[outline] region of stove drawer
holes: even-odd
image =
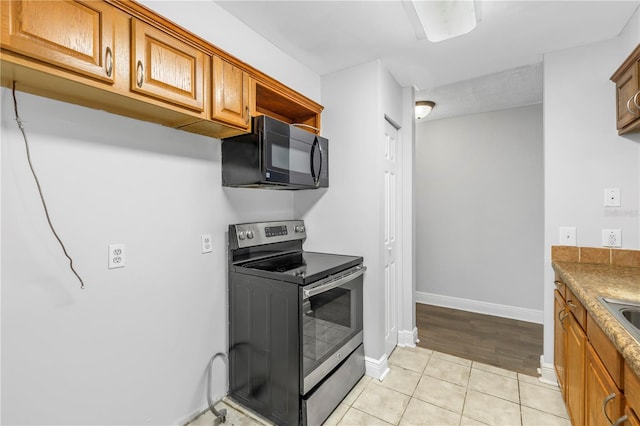
[[[312,426],[321,425],[331,413],[364,375],[365,370],[364,351],[362,344],[356,350],[352,352],[346,360],[323,381],[307,398],[302,400],[302,407],[303,411],[302,415],[303,425]]]

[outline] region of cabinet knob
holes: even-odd
[[[139,60],[137,63],[137,77],[136,82],[139,88],[141,88],[143,84],[144,80],[144,71],[142,62]]]
[[[106,47],[105,58],[105,71],[107,76],[111,78],[113,71],[113,56],[112,51],[110,47]]]

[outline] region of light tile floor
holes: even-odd
[[[389,360],[390,371],[382,382],[366,376],[360,381],[326,421],[324,425],[435,425],[440,426],[453,425],[460,426],[483,425],[508,426],[571,426],[558,387],[541,383],[537,378],[421,348],[396,348]],[[226,407],[228,412],[226,424],[239,426],[269,424],[250,414],[246,415],[243,409],[229,401]],[[214,424],[213,415],[208,412],[193,422],[191,426],[208,426]],[[222,404],[216,408],[224,408]]]

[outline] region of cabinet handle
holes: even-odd
[[[618,426],[622,424],[628,420],[628,416],[626,415],[624,415],[617,419],[613,426]]]
[[[137,77],[136,82],[139,88],[141,88],[143,84],[144,80],[144,71],[142,62],[139,60],[137,64]]]
[[[565,328],[564,321],[569,315],[568,313],[563,310],[558,313],[558,318],[560,322],[561,326],[564,331],[567,331],[566,326]]]
[[[559,287],[563,286],[564,284],[563,282],[559,281],[554,281],[554,284],[558,286]]]
[[[575,310],[577,307],[577,305],[573,303],[571,302],[573,301],[567,301],[567,305],[569,306],[571,310]]]
[[[106,47],[105,58],[105,71],[107,76],[110,77],[112,76],[113,68],[113,58],[112,51],[110,47]]]
[[[637,98],[640,93],[640,91],[639,91],[632,97],[633,101],[633,102],[637,109],[640,109],[640,105],[638,103]]]
[[[632,111],[630,107],[630,104],[634,97],[630,97],[626,105],[628,112],[634,115],[637,113],[633,111]]]
[[[621,417],[617,419],[615,423],[611,421],[611,420],[606,412],[606,407],[609,402],[616,398],[616,393],[611,393],[611,394],[607,396],[604,400],[602,404],[602,412],[609,425],[613,426],[617,426],[627,420],[627,416],[626,415]]]
[[[250,107],[246,106],[245,111],[245,125],[248,125],[251,117],[250,118],[250,113],[249,108]]]

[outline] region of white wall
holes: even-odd
[[[1,238],[2,424],[178,424],[206,407],[206,366],[212,354],[226,350],[226,233],[228,224],[246,221],[293,218],[293,196],[292,192],[221,188],[220,141],[94,110],[50,100],[18,92],[18,103],[30,142],[33,161],[40,178],[53,221],[87,287],[82,291],[48,228],[26,161],[23,142],[15,121],[10,90],[1,89]],[[226,15],[213,2],[146,2],[185,27],[196,26],[212,42],[315,99],[320,100],[320,78]],[[124,269],[107,270],[107,246],[111,243],[126,243],[127,265]],[[226,392],[226,367],[216,362],[214,396]],[[200,254],[200,234],[211,233],[214,240],[214,253]],[[213,25],[222,15],[224,29],[237,35],[232,38]]]
[[[322,77],[322,98],[326,109],[323,113],[323,133],[330,141],[330,185],[328,191],[301,191],[294,195],[295,216],[303,217],[313,238],[306,242],[306,250],[341,252],[347,254],[362,255],[368,268],[364,283],[364,336],[365,354],[369,361],[379,363],[383,371],[386,367],[386,357],[384,343],[384,294],[382,246],[382,174],[379,169],[382,158],[385,113],[398,123],[403,124],[406,115],[411,113],[412,107],[405,108],[402,90],[377,60]],[[402,139],[410,144],[413,138],[408,128]],[[411,286],[411,276],[407,283]]]
[[[621,228],[623,248],[636,249],[640,248],[640,146],[638,134],[619,137],[616,131],[615,104],[615,84],[608,79],[640,41],[639,16],[637,11],[619,38],[577,48],[546,54],[544,58],[545,194],[545,303],[544,362],[548,371],[553,366],[553,273],[550,256],[550,246],[558,243],[558,226],[576,226],[578,246],[601,246],[601,229],[606,228]],[[609,187],[621,187],[622,206],[618,208],[603,208],[603,190]]]
[[[424,122],[416,125],[416,229],[417,301],[538,322],[542,322],[543,200],[542,104],[519,108]]]

